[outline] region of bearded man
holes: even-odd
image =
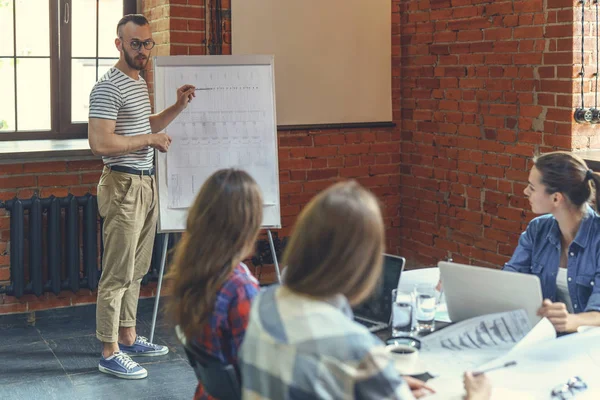
[[[156,183],[154,173],[154,149],[166,153],[172,140],[166,133],[159,133],[184,110],[195,95],[195,86],[185,85],[177,89],[177,103],[152,116],[147,84],[139,74],[147,65],[151,50],[155,46],[148,21],[143,15],[131,14],[123,17],[118,23],[115,44],[120,53],[119,61],[97,82],[91,92],[88,131],[89,144],[94,154],[102,156],[104,167],[97,189],[98,211],[104,220],[103,229],[104,250],[101,277],[98,289],[96,316],[96,336],[103,344],[102,355],[99,362],[99,371],[127,379],[143,379],[148,372],[129,356],[160,356],[168,353],[168,347],[154,344],[136,333],[136,316],[141,280],[148,270],[151,260],[158,212]]]

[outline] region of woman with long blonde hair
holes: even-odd
[[[242,377],[242,395],[244,399],[280,400],[300,398],[359,399],[412,399],[426,394],[430,390],[422,381],[399,375],[382,341],[353,319],[351,308],[366,299],[374,289],[382,272],[384,241],[384,227],[380,208],[376,197],[353,180],[335,184],[312,199],[300,215],[291,238],[285,250],[283,262],[287,267],[283,285],[270,287],[260,293],[253,304],[250,319],[240,354],[239,364]],[[470,379],[467,386],[468,399],[487,399],[487,383],[477,387]]]
[[[172,295],[167,305],[166,312],[180,328],[188,341],[192,341],[204,351],[224,363],[237,366],[238,352],[248,320],[251,302],[258,292],[258,283],[241,261],[252,254],[262,221],[262,196],[258,185],[250,175],[241,170],[227,169],[215,172],[204,184],[189,211],[186,230],[176,249],[170,271],[166,278],[171,280]],[[211,399],[199,382],[194,399]]]

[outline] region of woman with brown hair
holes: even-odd
[[[591,171],[583,160],[579,157],[567,152],[551,152],[534,157],[534,165],[529,175],[529,184],[524,190],[534,213],[543,215],[532,220],[525,231],[521,234],[518,245],[511,259],[504,265],[504,270],[538,275],[540,279],[544,300],[537,314],[549,319],[558,332],[574,332],[582,325],[593,325],[600,326],[600,216],[588,204],[596,190],[596,210],[600,209],[600,198],[597,193],[600,186],[599,176]]]
[[[371,294],[382,272],[384,241],[384,226],[377,198],[353,180],[336,184],[316,196],[301,213],[284,254],[283,264],[287,266],[283,285],[266,289],[255,300],[239,359],[243,398],[281,400],[298,398],[365,399],[410,399],[424,395],[430,389],[422,382],[408,377],[403,379],[395,370],[393,361],[381,340],[353,320],[351,305],[359,304]],[[474,399],[473,394],[480,394],[483,400],[489,392],[489,384],[485,377],[469,378],[467,387],[470,399]]]
[[[169,301],[166,311],[183,332],[188,341],[192,341],[205,352],[224,363],[237,366],[238,350],[244,335],[249,316],[251,302],[258,292],[258,283],[241,261],[252,254],[262,221],[262,196],[258,185],[250,175],[240,170],[227,169],[215,172],[204,184],[189,211],[186,230],[175,251],[174,260],[167,278],[171,280],[172,296]],[[194,399],[211,399],[199,382]]]

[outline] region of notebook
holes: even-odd
[[[392,308],[391,292],[398,287],[400,281],[400,277],[405,265],[405,258],[387,254],[384,255],[383,275],[373,293],[369,298],[359,305],[353,308],[354,317],[356,321],[366,326],[372,332],[376,332],[388,328],[390,324]]]

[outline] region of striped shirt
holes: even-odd
[[[284,286],[271,286],[259,294],[253,304],[238,363],[242,377],[242,395],[244,400],[329,399],[414,399],[410,389],[395,369],[393,360],[381,340],[372,334],[363,326],[353,321],[352,312],[346,298],[338,294],[331,302],[326,302],[293,293]]]
[[[146,81],[141,77],[136,81],[113,66],[107,73],[98,80],[90,94],[90,103],[89,118],[116,120],[115,134],[128,136],[152,133],[149,118],[151,114],[151,107]],[[118,165],[127,166],[138,169],[150,169],[153,165],[154,150],[150,147],[145,147],[134,152],[119,156],[102,156],[105,165]]]

